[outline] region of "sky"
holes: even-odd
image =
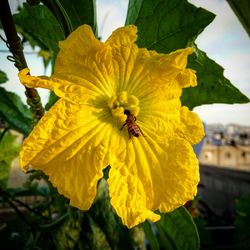
[[[189,1],[199,7],[202,7],[216,14],[216,18],[201,34],[196,41],[200,49],[206,52],[210,58],[214,59],[218,63],[225,69],[224,75],[238,88],[246,95],[250,97],[250,66],[250,39],[233,12],[225,0],[211,0],[207,1],[201,0],[191,0]],[[203,121],[209,124],[214,123],[219,123],[223,124],[236,123],[250,126],[250,104],[235,104],[231,105],[221,104],[214,104],[212,105],[203,105],[194,109],[199,115]],[[126,13],[128,4],[128,0],[96,0],[97,10],[97,17],[99,32],[99,36],[104,40],[118,27],[123,26],[126,18]],[[6,60],[7,53],[0,52],[0,69],[7,73],[10,81],[4,85],[9,90],[18,93],[25,101],[24,87],[18,83],[17,72],[12,63]],[[27,61],[33,75],[40,75],[44,74],[44,70],[42,62],[36,55],[26,54]],[[43,104],[47,103],[48,91],[39,89]],[[6,50],[5,44],[0,41],[0,50]],[[32,51],[31,47],[25,46],[24,51]],[[50,70],[47,70],[46,74],[50,75]],[[13,4],[12,9],[16,7]],[[15,1],[10,2],[15,4]]]

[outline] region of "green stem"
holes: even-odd
[[[25,225],[26,223],[29,227],[30,223],[29,220],[27,220],[25,216],[23,214],[18,208],[11,200],[7,199],[7,204],[8,202],[9,206],[13,208],[18,216],[25,222]]]
[[[0,135],[0,143],[6,133],[7,132],[9,132],[7,131],[11,128],[7,127],[6,128],[5,127],[3,131]]]
[[[17,34],[17,33],[14,22],[12,17],[11,12],[9,5],[8,0],[1,0],[0,3],[0,17],[3,29],[5,33],[7,39],[6,44],[13,56],[8,58],[15,63],[15,66],[19,71],[23,69],[28,67],[24,56],[23,49],[20,39]],[[30,105],[34,120],[36,122],[42,117],[44,113],[44,109],[40,101],[40,97],[36,89],[26,87],[26,91],[25,92],[27,99],[27,103]]]
[[[28,206],[28,205],[17,199],[7,192],[1,189],[0,190],[1,195],[5,195],[8,199],[17,203],[21,206],[22,206],[28,210],[28,211],[33,213],[41,217],[46,220],[49,220],[49,218],[45,216],[44,216],[38,211],[37,211],[34,209]]]

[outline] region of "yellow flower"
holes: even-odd
[[[197,115],[181,105],[180,99],[182,88],[196,85],[196,78],[194,70],[186,69],[187,56],[193,52],[192,47],[176,51],[167,55],[144,49],[139,49],[135,43],[137,28],[132,25],[117,29],[104,44],[97,40],[89,26],[83,24],[64,41],[59,43],[60,51],[56,59],[55,71],[52,77],[33,77],[28,74],[29,70],[25,69],[19,73],[20,81],[28,87],[40,87],[52,90],[61,98],[44,116],[35,127],[24,143],[20,155],[20,162],[22,169],[27,170],[30,165],[45,172],[61,194],[69,198],[71,205],[84,210],[88,210],[95,198],[97,183],[103,176],[103,170],[106,166],[110,165],[108,182],[111,204],[124,223],[130,228],[148,219],[155,222],[161,217],[152,211],[169,212],[182,205],[196,195],[199,178],[198,163],[191,144],[199,143],[204,134],[201,122]],[[130,117],[130,122],[126,119]]]

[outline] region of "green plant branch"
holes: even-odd
[[[13,208],[18,216],[29,226],[30,224],[29,220],[27,220],[27,219],[23,214],[13,202],[7,198],[6,202],[10,205],[9,206]]]
[[[41,217],[46,220],[49,220],[49,218],[43,215],[38,211],[37,211],[34,209],[28,206],[28,205],[17,199],[7,192],[0,188],[0,191],[1,195],[5,196],[9,202],[10,201],[13,205],[13,202],[15,202],[21,206],[25,208],[30,212],[35,214]]]
[[[2,25],[4,31],[6,36],[7,40],[5,41],[8,48],[12,55],[7,57],[10,61],[14,62],[15,67],[20,71],[21,70],[28,67],[25,58],[23,51],[23,47],[21,43],[20,38],[18,37],[14,22],[12,17],[11,12],[9,5],[8,0],[1,0],[0,3],[0,18]],[[29,88],[25,87],[26,91],[25,92],[27,99],[27,103],[30,105],[34,120],[35,124],[42,117],[44,113],[44,109],[41,103],[39,93],[35,90],[37,89]]]

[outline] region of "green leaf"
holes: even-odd
[[[174,1],[176,0],[139,0],[141,1],[130,0],[127,17],[126,24],[135,24],[138,28],[138,38],[137,43],[139,47],[145,47],[151,50],[155,50],[161,53],[168,53],[177,49],[184,48],[188,46],[193,45],[196,38],[210,22],[214,19],[215,15],[201,8],[198,8],[184,0]],[[223,68],[207,57],[205,53],[197,49],[197,53],[191,57],[189,66],[196,70],[198,78],[198,86],[195,88],[184,89],[182,98],[183,104],[191,108],[199,105],[213,103],[245,103],[250,100],[229,82],[223,75]]]
[[[0,70],[0,84],[5,83],[7,80],[8,82],[8,79],[6,73]]]
[[[205,227],[207,226],[208,222],[199,217],[195,217],[197,218],[194,218],[194,222],[195,222],[199,235],[201,245],[201,249],[203,249],[203,247],[209,249],[209,248],[210,246],[210,249],[213,244],[213,240],[212,236],[211,231],[207,230]]]
[[[16,143],[16,136],[9,133],[5,133],[5,134],[1,140],[0,143],[0,161],[4,161],[10,165],[13,160],[13,159],[17,157],[18,155],[20,146]]]
[[[183,93],[181,98],[183,105],[188,106],[191,110],[195,107],[203,104],[220,103],[226,103],[230,104],[237,103],[246,103],[250,100],[235,87],[231,83],[228,79],[223,76],[224,69],[218,64],[207,56],[205,52],[197,49],[196,53],[191,56],[189,62],[189,67],[195,69],[197,73],[198,86],[194,88],[188,88],[183,90]]]
[[[111,208],[110,203],[107,183],[103,178],[98,185],[98,189],[95,203],[92,206],[88,213],[91,217],[95,224],[99,226],[100,230],[105,234],[105,237],[110,247],[115,250],[120,250],[124,249],[128,250],[133,249],[132,239],[131,239],[129,230],[123,225],[121,221]]]
[[[17,137],[9,133],[5,133],[3,137],[0,142],[0,186],[2,187],[6,187],[7,185],[8,179],[12,161],[17,157],[19,152],[20,146],[15,142]]]
[[[51,60],[51,52],[46,50],[41,49],[38,53],[37,55],[41,57],[43,61],[44,66],[45,70],[49,64],[49,63]]]
[[[8,183],[9,173],[10,173],[11,165],[7,163],[4,161],[0,161],[0,188],[6,188]]]
[[[14,18],[18,32],[22,34],[24,42],[28,41],[32,47],[39,46],[43,53],[39,52],[38,55],[43,57],[45,69],[52,56],[57,54],[59,50],[58,43],[59,41],[64,40],[65,35],[67,35],[81,24],[90,24],[97,35],[95,5],[95,1],[89,0],[75,0],[71,1],[65,0],[55,0],[57,1],[44,0],[44,5],[38,5],[32,6],[25,4],[18,14],[14,14]],[[65,32],[64,26],[68,23],[67,31]],[[49,56],[45,59],[44,55]]]
[[[17,25],[20,26],[23,31],[38,41],[38,43],[44,45],[44,46],[40,46],[44,49],[44,47],[56,53],[57,53],[59,49],[58,45],[58,41],[63,40],[64,38],[63,32],[59,24],[56,19],[46,6],[42,5],[30,6],[28,4],[24,4],[24,6],[19,13],[14,15],[14,20]]]
[[[28,32],[27,31],[27,27],[26,29],[24,25],[24,30],[21,26],[17,25],[16,26],[17,32],[21,34],[22,38],[22,42],[23,44],[27,42],[29,43],[29,44],[34,50],[36,46],[37,46],[44,50],[48,50],[48,47],[39,40],[32,34]]]
[[[22,43],[24,43],[28,42],[32,49],[35,49],[36,46],[40,47],[41,51],[37,52],[37,56],[38,56],[42,58],[44,65],[45,70],[51,60],[51,55],[54,53],[49,50],[47,46],[37,39],[33,34],[29,33],[28,33],[20,26],[16,26],[17,32],[21,34],[22,38]],[[25,26],[24,29],[26,29]]]
[[[161,214],[161,220],[155,223],[159,236],[161,242],[163,242],[161,245],[166,249],[173,250],[171,249],[180,250],[198,250],[200,245],[199,236],[196,227],[190,214],[184,207],[181,207],[170,213],[166,214]]]
[[[19,96],[14,93],[6,91],[4,88],[0,87],[0,117],[1,117],[8,123],[10,127],[26,135],[28,135],[32,128],[32,115],[27,106],[23,104]]]
[[[164,53],[168,53],[174,50],[186,47],[189,42],[194,40],[213,19],[214,19],[215,15],[201,8],[197,8],[193,5],[184,0],[154,0],[156,1],[146,0],[142,1],[130,0],[127,15],[126,24],[135,24],[138,28],[138,36],[137,43],[139,47],[145,47],[149,49]]]
[[[236,201],[236,212],[237,214],[235,222],[236,231],[236,235],[235,239],[237,244],[238,244],[239,249],[250,249],[250,233],[249,229],[250,219],[250,194],[248,194],[241,198]]]
[[[159,250],[160,248],[159,249],[159,244],[155,233],[154,232],[152,228],[152,225],[147,221],[146,221],[142,224],[141,225],[144,231],[146,237],[149,243],[150,247],[150,249],[155,250]]]
[[[83,24],[87,24],[91,26],[95,34],[97,35],[96,11],[95,0],[70,0],[72,1],[64,0],[57,0],[55,1],[62,13],[71,27],[71,31],[75,30],[77,27]],[[46,4],[46,6],[48,1],[42,1]]]
[[[105,234],[101,228],[94,220],[95,219],[88,214],[90,213],[87,213],[84,219],[83,225],[82,229],[83,231],[81,239],[84,241],[85,249],[102,250],[110,250],[112,249],[109,244],[105,235]],[[118,250],[117,248],[113,248],[113,249],[117,249]]]
[[[72,216],[68,216],[66,220],[65,220],[63,224],[56,232],[55,241],[56,246],[57,244],[57,249],[60,250],[68,249],[68,250],[72,249],[73,250],[77,244],[77,243],[79,240],[80,233],[81,229],[81,218],[77,218],[77,219]]]

